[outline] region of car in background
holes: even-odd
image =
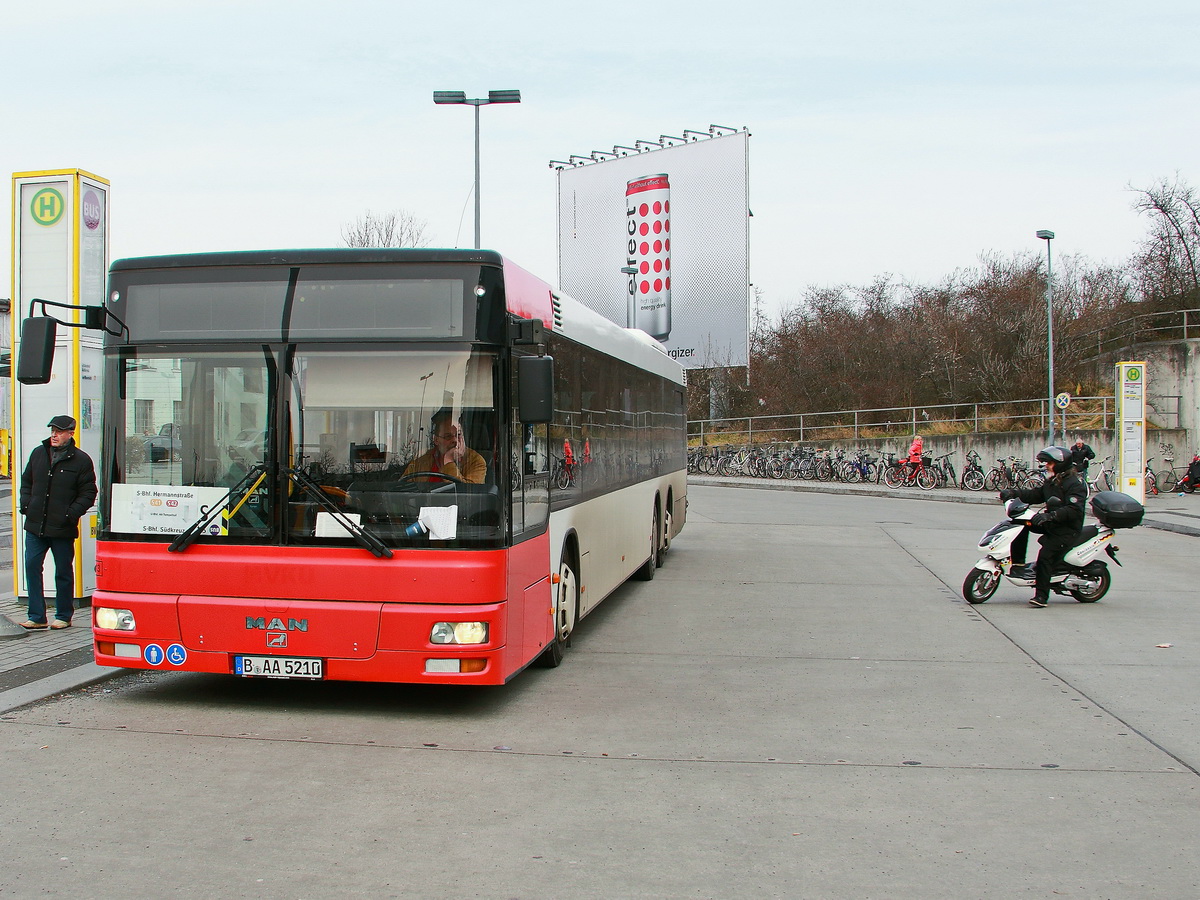
[[[182,444],[176,435],[178,430],[174,423],[168,423],[161,426],[158,434],[141,436],[146,450],[146,457],[150,462],[177,461],[182,460]]]

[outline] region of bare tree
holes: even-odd
[[[1149,216],[1152,221],[1151,231],[1134,260],[1142,282],[1143,292],[1147,299],[1181,297],[1186,296],[1200,289],[1200,197],[1177,173],[1173,181],[1163,178],[1149,188],[1132,188],[1138,195],[1133,209]]]
[[[368,210],[353,223],[342,227],[342,238],[345,245],[351,247],[427,247],[432,241],[426,234],[427,223],[402,210],[376,215]]]

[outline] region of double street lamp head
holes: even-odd
[[[433,102],[440,105],[451,104],[479,106],[500,103],[521,103],[520,90],[490,90],[487,98],[476,98],[468,99],[464,91],[433,91]]]
[[[1043,229],[1036,232],[1036,238],[1043,239],[1048,241],[1056,237],[1053,231]]]

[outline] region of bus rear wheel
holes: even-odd
[[[634,577],[642,581],[651,581],[655,578],[660,542],[660,534],[662,527],[661,513],[656,502],[651,521],[649,548],[649,555],[645,563],[635,571]]]
[[[556,668],[562,663],[566,650],[570,645],[570,638],[578,621],[579,605],[579,585],[573,558],[564,550],[559,569],[557,583],[554,587],[554,635],[538,660],[539,665],[548,668]]]
[[[668,509],[662,517],[662,529],[660,535],[655,561],[657,567],[661,567],[665,564],[667,551],[669,550],[671,538],[672,518],[668,502]]]

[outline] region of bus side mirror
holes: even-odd
[[[16,376],[19,383],[32,385],[48,383],[51,379],[57,323],[53,318],[43,316],[26,318],[22,322],[21,337]]]
[[[554,370],[552,356],[527,356],[518,358],[517,382],[518,394],[518,413],[521,423],[547,423],[552,419],[553,413]]]

